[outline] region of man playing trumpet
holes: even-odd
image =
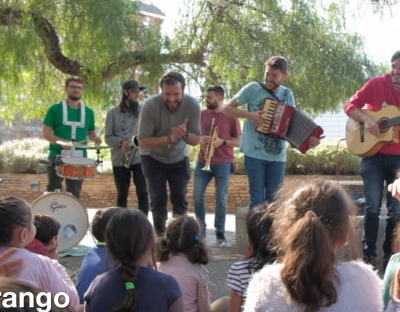
[[[206,97],[207,109],[203,110],[201,114],[201,123],[202,135],[200,140],[201,146],[194,174],[193,189],[193,198],[196,216],[202,227],[202,233],[204,236],[206,230],[205,213],[206,209],[204,199],[206,188],[213,177],[215,180],[215,219],[214,226],[216,230],[216,235],[217,243],[221,244],[225,242],[225,222],[227,207],[227,197],[231,172],[234,172],[234,147],[240,146],[241,134],[241,130],[239,122],[237,118],[233,118],[223,114],[224,89],[220,86],[213,86],[208,88]]]

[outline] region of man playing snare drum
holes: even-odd
[[[82,100],[84,81],[78,77],[69,77],[65,83],[65,90],[67,94],[67,99],[52,105],[47,112],[43,122],[43,138],[50,142],[49,153],[49,161],[54,162],[58,154],[64,157],[87,157],[87,150],[77,148],[72,150],[68,147],[57,144],[57,141],[66,141],[86,142],[87,138],[97,144],[101,144],[102,140],[97,135],[95,131],[95,122],[93,110],[86,106]],[[58,176],[54,166],[49,166],[47,170],[48,180],[47,191],[61,190],[63,178]],[[66,191],[71,193],[79,199],[83,180],[78,180],[66,179]]]

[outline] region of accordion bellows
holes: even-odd
[[[264,102],[262,116],[266,118],[266,122],[256,128],[257,131],[266,134],[275,135],[287,140],[288,142],[302,153],[306,153],[310,147],[310,138],[313,136],[320,139],[323,133],[323,129],[304,113],[294,107],[277,101],[277,100],[270,98],[266,98]]]

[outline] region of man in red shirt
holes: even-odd
[[[379,222],[380,209],[382,201],[384,182],[387,186],[392,183],[396,177],[396,173],[400,167],[400,144],[389,144],[382,147],[376,155],[363,158],[361,163],[360,170],[364,183],[364,192],[366,199],[366,205],[364,219],[364,235],[363,239],[364,253],[364,261],[376,266],[376,245]],[[376,136],[380,134],[378,123],[372,118],[364,113],[361,108],[377,111],[389,105],[394,105],[400,108],[400,51],[398,51],[391,57],[391,63],[392,71],[383,76],[374,78],[370,80],[354,95],[351,98],[345,107],[345,111],[348,116],[358,122],[364,123],[365,128],[372,134]],[[388,216],[387,220],[385,240],[383,245],[384,255],[384,267],[392,254],[392,241],[393,231],[397,223],[400,219],[400,204],[398,200],[393,198],[390,192],[388,192],[387,201]]]
[[[201,124],[202,136],[200,142],[200,151],[194,174],[193,189],[193,198],[196,216],[202,227],[202,234],[205,234],[206,227],[205,218],[205,213],[206,209],[204,199],[206,188],[213,177],[215,180],[215,220],[214,224],[216,231],[216,236],[217,242],[221,244],[225,242],[225,222],[227,207],[227,197],[229,186],[230,175],[233,170],[235,161],[234,152],[234,147],[240,146],[241,134],[240,124],[237,118],[229,117],[223,113],[224,89],[220,86],[213,86],[208,88],[206,97],[207,109],[203,110],[201,114]],[[212,128],[218,127],[218,134],[215,139],[215,147],[213,155],[210,158],[210,166],[206,169],[206,149],[210,149],[212,140]]]

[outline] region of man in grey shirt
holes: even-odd
[[[201,109],[198,101],[189,95],[184,94],[185,80],[181,74],[174,72],[170,72],[163,75],[160,80],[161,94],[154,95],[145,102],[141,111],[138,137],[143,171],[146,179],[150,196],[150,206],[153,216],[154,225],[157,235],[162,235],[165,230],[165,225],[167,218],[167,182],[169,187],[173,213],[175,217],[186,214],[188,204],[186,200],[187,187],[191,174],[186,144],[195,145],[199,144],[201,135],[200,118]]]
[[[124,82],[122,88],[122,97],[120,103],[116,106],[110,109],[106,116],[105,139],[106,143],[111,147],[111,151],[114,179],[117,191],[117,206],[122,207],[128,207],[127,203],[130,186],[131,175],[135,186],[138,202],[138,206],[140,211],[147,215],[149,210],[149,204],[146,181],[143,174],[138,151],[135,156],[129,164],[129,154],[134,152],[132,147],[130,146],[132,137],[136,136],[138,131],[138,123],[140,110],[139,99],[140,93],[144,88],[135,80],[131,79]]]

